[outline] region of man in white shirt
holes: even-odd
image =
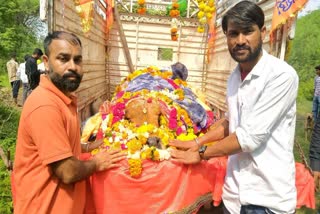
[[[26,74],[25,69],[25,65],[28,58],[32,56],[29,55],[25,55],[24,60],[26,61],[20,64],[17,72],[17,76],[19,76],[21,81],[22,81],[23,87],[22,106],[23,105],[27,97],[31,91],[30,92],[30,87],[28,81],[28,76]]]
[[[294,213],[296,204],[295,171],[295,165],[293,153],[294,136],[296,117],[296,99],[298,87],[298,77],[294,69],[285,62],[270,55],[262,49],[262,43],[266,34],[266,28],[264,24],[264,14],[260,7],[249,1],[241,1],[228,11],[222,19],[222,28],[227,38],[228,49],[233,59],[239,63],[229,78],[227,88],[228,117],[215,123],[216,128],[212,129],[202,136],[193,141],[182,142],[174,139],[170,144],[179,148],[190,148],[186,151],[173,150],[171,154],[173,159],[186,164],[197,163],[204,159],[220,156],[229,155],[225,183],[223,190],[224,213],[238,214],[255,213],[261,214],[268,213]],[[207,148],[204,144],[218,140],[216,144]]]

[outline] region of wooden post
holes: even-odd
[[[0,147],[0,156],[2,159],[6,167],[10,174],[12,170],[12,163],[10,159],[10,151],[7,151],[7,155],[6,155],[4,150],[3,150],[1,146]]]
[[[131,74],[134,70],[130,53],[127,42],[122,25],[120,18],[119,13],[116,6],[114,8],[114,14],[115,20],[119,27],[119,31],[120,37],[124,50],[126,58],[129,67],[129,71]]]

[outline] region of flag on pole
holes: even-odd
[[[115,4],[113,0],[105,0],[106,4],[107,4],[106,13],[107,17],[106,26],[106,32],[109,33],[112,27],[114,19],[113,11],[114,5]]]
[[[274,8],[272,22],[272,26],[270,32],[271,35],[274,30],[275,30],[281,25],[285,24],[289,18],[294,17],[295,17],[298,11],[301,10],[308,1],[309,0],[276,0]]]

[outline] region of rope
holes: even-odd
[[[300,157],[302,161],[302,162],[309,171],[310,171],[311,175],[313,175],[313,171],[309,165],[306,157],[303,151],[300,143],[296,140],[295,141],[295,145],[297,148],[299,152]]]
[[[182,209],[178,211],[174,212],[171,213],[173,214],[187,214],[196,212],[200,207],[208,202],[212,201],[212,193],[210,192],[197,198],[195,202],[189,206]]]

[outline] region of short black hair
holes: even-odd
[[[16,58],[16,53],[14,52],[10,54],[11,58]]]
[[[229,21],[241,27],[242,28],[247,28],[252,26],[253,25],[257,25],[261,29],[264,25],[264,21],[265,19],[263,10],[257,5],[254,3],[250,1],[241,1],[234,6],[226,12],[222,19],[222,28],[224,33],[226,33],[228,29],[227,30]]]
[[[27,55],[24,56],[24,60],[27,61],[28,58],[31,57],[31,56],[27,54]]]
[[[320,70],[320,65],[319,65],[315,67],[316,70]]]
[[[33,54],[37,54],[38,56],[42,56],[43,54],[42,50],[39,48],[35,48],[33,52]]]
[[[49,49],[50,43],[51,45],[52,40],[57,39],[65,40],[69,42],[74,45],[80,45],[78,46],[82,47],[81,41],[75,34],[63,31],[55,31],[53,32],[48,34],[44,40],[44,50],[46,55],[49,56],[50,52]]]

